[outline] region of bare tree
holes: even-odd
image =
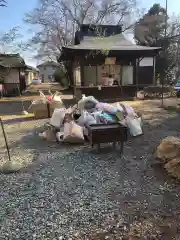
[[[172,75],[177,77],[178,79],[180,75],[180,15],[177,15],[173,14],[170,18],[169,20],[167,32],[168,39],[170,43],[169,48],[167,49],[170,65],[166,74],[167,74],[168,77]]]
[[[19,27],[14,27],[6,32],[5,32],[0,35],[0,52],[3,53],[20,53],[25,51],[29,46],[29,45],[21,40],[23,36],[19,33]]]
[[[39,6],[31,12],[25,16],[25,22],[31,24],[31,26],[35,26],[36,31],[30,43],[33,43],[33,47],[36,46],[38,51],[38,55],[42,58],[43,56],[50,57],[55,57],[59,55],[61,51],[62,46],[68,44],[72,43],[74,39],[74,35],[75,31],[79,29],[80,25],[85,23],[92,24],[106,24],[110,23],[115,24],[123,24],[123,31],[131,28],[132,27],[137,13],[136,8],[136,0],[39,0]]]
[[[4,0],[0,0],[0,7],[6,7],[7,2]]]

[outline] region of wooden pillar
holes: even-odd
[[[19,81],[18,85],[17,83],[20,93],[22,94],[22,84],[21,73],[21,69],[18,69]]]
[[[134,84],[137,88],[138,82],[138,70],[139,62],[139,58],[135,58],[137,59],[133,60],[133,65],[132,63],[133,67],[133,86]]]
[[[137,81],[137,59],[133,60],[132,64],[133,68],[133,85],[136,85]]]
[[[139,89],[139,85],[138,81],[139,67],[140,61],[139,57],[136,61],[136,93]]]
[[[123,65],[121,63],[120,68],[120,74],[119,78],[120,76],[120,81],[119,82],[120,86],[122,86],[122,82],[123,72]],[[134,77],[133,76],[133,78],[134,78]]]
[[[156,57],[153,57],[153,85],[156,85]]]
[[[140,63],[144,57],[140,57],[142,58],[138,58],[136,61],[136,94],[139,90],[143,90],[139,88],[139,73]]]
[[[82,59],[81,58],[80,64],[80,68],[81,82],[81,86],[84,86],[84,82],[85,84],[84,79],[84,64]]]
[[[98,80],[98,65],[96,65],[96,86],[99,85]]]
[[[139,73],[140,63],[143,59],[145,57],[140,57],[142,58],[138,58],[136,61],[136,90],[139,91]]]

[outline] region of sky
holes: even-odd
[[[23,34],[23,40],[28,40],[30,36],[30,34],[29,30],[30,26],[24,23],[23,19],[26,13],[27,13],[33,9],[37,4],[37,0],[6,0],[7,2],[7,7],[0,8],[0,33],[5,32],[14,27],[19,27],[19,31],[22,36]],[[35,66],[37,63],[31,56],[29,53],[25,53],[23,57],[25,58],[26,63],[30,65]]]
[[[29,30],[30,26],[26,25],[23,21],[24,15],[35,7],[36,7],[37,3],[38,0],[7,0],[7,7],[5,8],[0,8],[0,33],[5,32],[6,32],[10,29],[17,26],[19,27],[20,34],[24,35],[24,40],[27,40],[29,38],[30,34]],[[173,12],[177,14],[180,12],[180,1],[178,0],[168,0],[168,14],[172,14]],[[149,9],[154,3],[158,3],[165,7],[165,2],[166,0],[157,0],[158,1],[150,0],[139,0],[139,4],[140,3],[142,8]],[[31,55],[27,53],[22,57],[24,57],[27,63],[27,64],[35,66],[37,64],[39,64],[30,56]]]
[[[175,13],[176,13],[180,12],[180,4],[179,0],[167,0],[168,4],[168,14]],[[156,0],[158,1],[150,0],[139,0],[140,3],[142,3],[142,7],[148,9],[155,3],[158,3],[165,8],[166,2],[166,0]]]

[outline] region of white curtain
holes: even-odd
[[[84,85],[87,86],[88,86],[92,84],[95,86],[96,84],[96,66],[84,66]]]
[[[76,67],[78,68],[75,68],[74,73],[74,79],[75,85],[80,86],[81,86],[81,76],[80,67]]]
[[[122,85],[132,85],[133,83],[133,66],[123,66],[122,69]]]

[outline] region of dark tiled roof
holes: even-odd
[[[12,68],[17,68],[26,67],[26,65],[24,59],[18,54],[0,54],[0,66],[7,68],[11,67]]]
[[[120,25],[98,25],[86,24],[82,24],[80,28],[80,32],[81,32],[83,36],[101,36],[99,35],[106,37],[111,36],[113,35],[122,33],[122,26]]]
[[[85,37],[100,37],[98,36],[108,37],[113,35],[122,33],[122,26],[120,25],[98,25],[86,24],[82,24],[79,31],[76,31],[75,36],[75,44],[79,44],[84,38]]]
[[[111,50],[130,51],[137,51],[145,50],[143,51],[152,50],[161,49],[157,47],[148,47],[136,45],[131,42],[132,41],[127,40],[123,34],[118,34],[116,35],[115,35],[107,37],[87,37],[89,36],[84,37],[82,41],[77,45],[73,45],[65,47],[65,48],[77,50]]]

